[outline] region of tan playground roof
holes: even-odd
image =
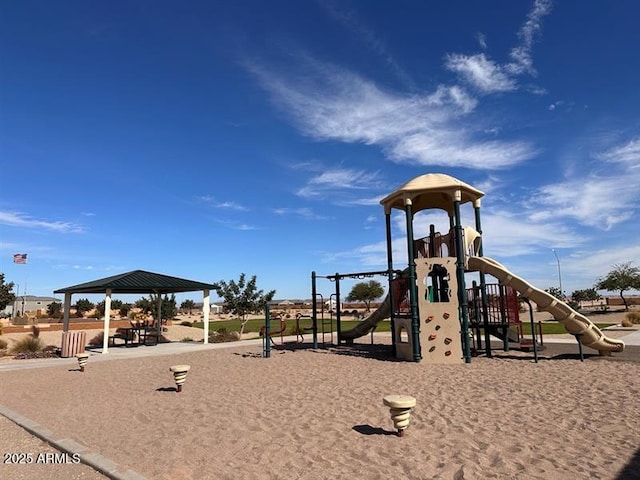
[[[405,209],[405,199],[410,199],[414,213],[424,209],[435,208],[442,209],[452,214],[456,192],[460,193],[461,203],[474,202],[485,196],[483,192],[449,175],[434,173],[422,175],[414,178],[386,197],[380,203],[385,207],[385,213],[389,213],[392,208]]]

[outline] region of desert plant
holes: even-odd
[[[627,318],[623,318],[621,322],[621,326],[624,327],[632,327],[633,325],[633,323]]]
[[[628,312],[625,317],[626,321],[627,320],[633,324],[640,324],[640,312],[636,312],[634,311],[632,312]]]
[[[183,326],[191,327],[193,326],[192,322],[188,321],[183,321],[179,324]]]
[[[40,330],[38,326],[37,325],[33,325],[31,328],[31,336],[35,338],[38,338],[40,334]]]
[[[239,332],[228,332],[225,328],[221,328],[216,332],[214,332],[209,335],[209,340],[211,343],[215,343],[234,342],[240,340],[240,336]]]
[[[0,339],[0,350],[4,350],[7,349],[7,345],[8,345],[7,341],[3,339]]]
[[[99,333],[89,340],[88,344],[91,346],[98,347],[103,345],[104,337],[104,332]]]
[[[190,337],[185,337],[180,341],[186,343],[193,342],[193,339]]]
[[[32,353],[41,352],[45,347],[44,343],[38,336],[28,335],[23,338],[17,341],[12,347],[11,352],[15,354],[28,353]]]

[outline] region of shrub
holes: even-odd
[[[7,345],[8,345],[7,341],[3,339],[0,339],[0,350],[4,350],[7,349]]]
[[[192,322],[188,321],[183,321],[179,324],[183,326],[191,327],[193,326]]]
[[[28,335],[15,343],[11,349],[11,352],[16,354],[27,353],[32,353],[41,352],[45,347],[44,342],[40,338],[36,336]]]
[[[622,318],[621,325],[623,327],[632,327],[633,325],[633,323],[628,318],[624,318],[623,320]]]
[[[88,344],[91,346],[96,347],[100,347],[103,345],[104,337],[104,332],[99,333],[89,340]]]
[[[626,315],[626,319],[630,321],[633,324],[640,324],[640,312],[636,312],[634,311],[632,312],[628,312]]]
[[[193,339],[190,337],[185,337],[180,341],[186,343],[193,342]]]
[[[208,340],[212,343],[217,343],[232,342],[240,340],[239,332],[229,332],[224,328],[220,328],[217,332],[211,333]]]

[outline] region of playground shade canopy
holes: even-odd
[[[133,294],[137,294],[154,293],[158,294],[177,293],[204,290],[213,290],[215,285],[180,278],[141,270],[135,270],[133,271],[80,284],[55,290],[54,293],[67,293],[71,294],[82,293],[106,293],[109,289],[112,293]]]
[[[460,193],[460,203],[475,202],[484,196],[483,192],[449,175],[433,173],[435,174],[426,174],[416,177],[403,185],[380,202],[384,207],[386,213],[390,212],[392,208],[405,209],[406,199],[410,199],[414,212],[429,208],[437,208],[447,211],[451,216],[456,194]]]

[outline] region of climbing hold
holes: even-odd
[[[442,327],[440,325],[436,325],[435,330],[437,331]]]
[[[448,319],[450,316],[450,314],[446,312],[444,314],[443,312],[443,317],[444,319]]]
[[[436,347],[434,346],[433,346],[429,349],[429,353],[433,353],[431,352],[435,351]]]
[[[430,323],[433,319],[435,317],[431,316],[429,316],[425,319],[425,323],[427,324]]]
[[[449,356],[453,353],[449,350],[448,350],[445,352],[445,356]]]
[[[445,345],[449,345],[452,341],[452,339],[447,337],[444,341]]]
[[[436,334],[431,334],[430,336],[429,334],[428,340],[431,341],[435,340],[437,336]]]

